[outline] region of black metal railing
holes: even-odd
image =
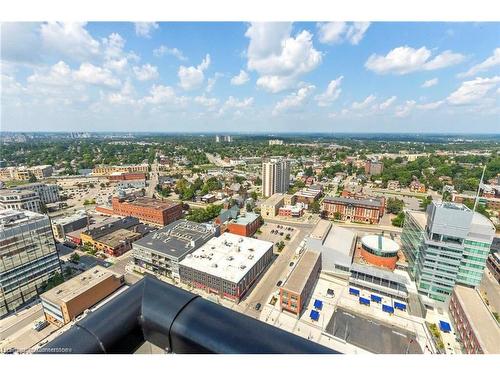
[[[151,276],[146,277],[77,323],[38,351],[40,353],[107,354],[118,353],[132,353],[139,347],[146,342],[156,345],[167,352],[183,354],[195,353],[252,354],[338,354],[333,350],[204,299],[199,296],[163,282]]]

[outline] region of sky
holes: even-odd
[[[186,22],[152,23],[110,22],[84,23],[1,23],[1,131],[117,131],[192,132],[384,132],[500,133],[500,23],[380,23],[358,22],[278,23],[190,23]]]

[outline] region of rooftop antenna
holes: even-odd
[[[473,210],[475,213],[479,198],[480,190],[483,184],[483,180],[485,171],[486,169],[486,164],[483,169],[483,170],[480,182],[478,188],[474,204]]]

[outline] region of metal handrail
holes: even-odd
[[[77,323],[72,327],[39,350],[39,353],[107,354],[118,353],[132,353],[145,342],[149,342],[169,352],[183,354],[197,353],[250,354],[338,354],[333,350],[204,299],[199,296],[161,281],[152,276],[146,275],[143,279]]]

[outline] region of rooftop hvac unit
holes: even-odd
[[[248,258],[249,260],[250,258],[250,260],[254,258],[254,256],[253,255],[249,255]]]
[[[219,266],[215,263],[213,263],[212,266],[213,268],[217,268]]]
[[[242,270],[246,268],[246,265],[240,265],[240,269],[242,269]]]
[[[229,261],[233,260],[234,258],[232,256],[228,256],[226,259]]]

